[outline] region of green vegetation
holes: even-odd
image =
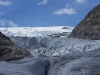
[[[98,22],[94,22],[94,25],[100,25],[100,21],[96,21]]]

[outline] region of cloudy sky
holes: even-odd
[[[0,27],[17,27],[15,26],[22,27],[35,27],[39,26],[37,27],[44,26],[76,26],[83,18],[84,20],[85,15],[92,9],[97,5],[100,3],[100,0],[0,0]]]

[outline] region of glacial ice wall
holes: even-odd
[[[48,56],[58,56],[66,54],[70,52],[77,52],[75,53],[80,52],[85,52],[93,50],[99,49],[100,45],[100,40],[89,40],[79,39],[71,38],[67,38],[67,36],[56,37],[50,36],[46,36],[42,37],[11,37],[12,41],[14,42],[19,46],[29,51],[35,56],[37,56],[41,54]]]
[[[16,27],[4,28],[0,28],[0,31],[9,37],[10,37],[13,42],[17,45],[29,51],[35,56],[37,56],[41,54],[48,56],[58,56],[66,54],[72,52],[77,52],[75,53],[82,52],[86,52],[92,50],[98,49],[100,46],[100,40],[85,40],[81,39],[67,38],[67,37],[73,29],[75,27],[65,26],[67,27],[63,26],[54,26],[52,27],[31,27],[33,28],[29,27]]]

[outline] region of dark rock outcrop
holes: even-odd
[[[75,38],[88,39],[96,40],[100,39],[100,4],[98,5],[86,15],[86,17],[74,28],[72,32],[68,37]]]
[[[32,56],[28,51],[24,50],[17,46],[7,37],[0,32],[0,61],[4,60],[5,61],[17,60],[27,57],[31,57]]]

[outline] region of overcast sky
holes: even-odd
[[[76,26],[83,18],[84,20],[85,15],[97,5],[100,3],[100,0],[0,0],[0,27],[17,27],[15,26],[22,27],[34,27],[39,26],[37,27],[46,26]]]

